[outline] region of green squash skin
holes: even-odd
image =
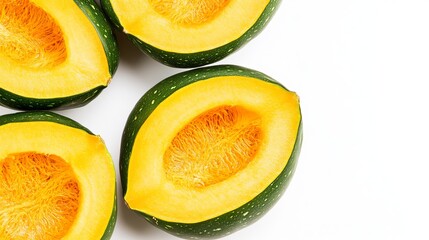
[[[51,122],[60,124],[74,128],[82,130],[89,134],[94,135],[91,131],[79,123],[71,119],[61,115],[52,112],[46,111],[32,111],[30,112],[21,112],[10,114],[0,116],[0,126],[11,123],[26,122]],[[115,188],[114,203],[111,214],[110,219],[106,227],[105,231],[103,235],[100,239],[107,240],[111,238],[114,229],[116,224],[117,214],[117,201],[116,186]],[[115,187],[116,185],[116,179],[115,181]]]
[[[47,122],[52,122],[60,124],[85,131],[89,134],[94,135],[91,131],[79,123],[71,119],[61,115],[52,112],[46,111],[31,111],[29,112],[21,112],[10,114],[0,116],[0,126],[10,123],[25,122],[38,122],[42,121]]]
[[[114,202],[112,211],[110,219],[103,235],[101,238],[101,240],[107,240],[111,239],[111,237],[115,228],[117,217],[117,196],[116,191],[117,193],[116,184],[116,179],[115,181],[115,189]]]
[[[67,109],[72,108],[81,107],[87,104],[99,95],[106,86],[99,86],[95,88],[83,93],[71,96],[58,98],[48,98],[44,99],[36,98],[30,98],[15,94],[0,87],[0,105],[10,108],[14,109],[29,110],[39,110],[62,109]]]
[[[212,219],[197,223],[189,224],[164,221],[153,216],[134,210],[148,221],[159,228],[176,236],[184,238],[195,239],[217,238],[228,235],[256,221],[267,212],[275,204],[285,191],[292,177],[295,170],[301,147],[303,135],[302,130],[302,123],[301,120],[296,135],[295,146],[286,166],[278,177],[262,192],[252,200],[240,207],[234,210]],[[195,69],[174,75],[160,82],[147,92],[138,102],[132,111],[128,119],[123,133],[120,156],[120,171],[123,193],[124,197],[127,191],[128,177],[128,170],[130,158],[136,136],[139,130],[149,116],[162,101],[179,89],[193,83],[220,76],[244,76],[256,78],[271,83],[275,84],[288,91],[285,87],[270,77],[260,72],[254,70],[233,65],[220,65]]]
[[[224,45],[208,50],[199,52],[187,53],[178,53],[162,50],[144,42],[131,34],[126,34],[131,41],[142,51],[156,60],[168,66],[180,68],[191,68],[205,65],[219,61],[236,51],[242,47],[259,34],[263,30],[274,15],[282,0],[271,0],[256,22],[240,37]],[[124,31],[124,29],[119,20],[109,0],[101,0],[101,5],[114,26],[116,26],[119,30]]]
[[[94,1],[88,0],[73,0],[76,4],[88,18],[97,32],[100,40],[103,46],[107,59],[109,68],[109,72],[112,78],[115,73],[118,67],[119,61],[119,50],[115,35],[114,34],[109,22],[100,8]]]
[[[14,93],[0,87],[0,105],[14,109],[27,110],[40,110],[65,109],[81,107],[87,104],[97,97],[100,93],[108,85],[102,85],[89,90],[85,92],[70,96],[55,98],[37,98],[25,97]],[[103,46],[108,63],[110,77],[113,77],[118,67],[119,55],[119,50],[116,39],[108,21],[99,6],[89,0],[73,0],[82,11],[93,25],[99,36],[99,38]]]
[[[105,14],[109,19],[112,25],[117,29],[122,31],[123,29],[122,25],[120,23],[118,18],[113,9],[113,7],[110,2],[110,0],[100,0],[100,3],[101,7]]]

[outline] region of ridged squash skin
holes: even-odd
[[[32,122],[50,122],[59,124],[82,130],[91,135],[95,135],[91,131],[79,123],[71,119],[61,115],[52,112],[46,111],[32,111],[28,112],[21,112],[0,116],[0,126],[7,124],[13,123]],[[105,240],[110,239],[113,233],[116,224],[117,216],[117,202],[116,189],[115,191],[114,198],[114,202],[111,210],[111,214],[107,225],[103,234],[100,239]]]
[[[302,120],[300,120],[292,152],[286,165],[280,174],[270,183],[268,187],[250,201],[240,207],[219,216],[205,221],[194,223],[186,223],[166,221],[140,211],[135,211],[143,216],[148,221],[155,226],[169,233],[182,238],[189,239],[196,239],[219,238],[230,234],[256,221],[271,209],[285,191],[295,171],[302,143],[303,136],[302,127]],[[215,77],[222,76],[242,76],[255,78],[280,86],[288,91],[285,87],[272,78],[260,72],[250,69],[233,65],[220,65],[195,69],[174,75],[160,82],[145,94],[138,102],[130,114],[123,133],[120,157],[120,170],[123,193],[125,197],[129,184],[128,177],[130,159],[136,136],[139,130],[157,106],[164,100],[174,93],[182,88],[194,83]],[[168,204],[168,202],[164,202],[161,204]]]
[[[24,96],[12,92],[5,89],[0,86],[0,105],[14,109],[29,110],[39,110],[62,109],[74,108],[83,106],[87,104],[99,95],[104,88],[107,87],[107,84],[98,86],[81,93],[64,97],[46,98],[36,98]],[[93,1],[88,0],[73,0],[91,23],[98,34],[100,42],[103,46],[108,65],[108,70],[112,78],[118,68],[119,54],[119,50],[118,45],[110,24],[100,7]],[[86,39],[82,39],[82,43],[83,45]]]
[[[202,51],[185,53],[180,53],[163,50],[153,46],[143,41],[137,37],[129,33],[125,32],[128,38],[142,51],[156,60],[168,66],[180,68],[190,68],[202,66],[219,61],[236,51],[245,45],[259,34],[261,33],[277,10],[282,0],[270,0],[265,9],[252,27],[239,37],[225,44],[222,44],[212,49]],[[101,5],[114,26],[122,32],[124,29],[113,8],[110,0],[101,0]],[[195,41],[198,41],[198,37],[195,35]],[[167,31],[166,29],[161,31]]]

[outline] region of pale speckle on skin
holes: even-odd
[[[153,217],[152,218],[154,221],[156,225],[158,225],[158,221],[157,218]]]

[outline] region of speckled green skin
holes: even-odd
[[[49,98],[45,99],[25,97],[0,88],[0,105],[11,108],[25,110],[38,110],[59,109],[63,109],[80,107],[85,105],[95,98],[106,86],[100,86],[86,92],[79,94],[71,96],[58,98]]]
[[[77,122],[71,119],[61,115],[52,112],[46,111],[33,111],[29,112],[22,112],[4,115],[0,116],[0,126],[11,123],[28,122],[52,122],[67,126],[85,131],[89,134],[94,135],[91,131]],[[111,238],[113,231],[115,227],[117,216],[117,200],[116,191],[115,189],[114,203],[110,219],[103,235],[101,238],[103,240],[107,240]]]
[[[302,143],[302,125],[300,121],[299,128],[296,133],[296,139],[294,148],[286,166],[279,176],[262,192],[252,200],[246,204],[234,210],[212,219],[197,223],[189,224],[163,221],[155,216],[151,216],[141,212],[136,211],[142,215],[150,222],[154,225],[174,235],[184,238],[194,239],[217,238],[227,235],[244,227],[254,222],[266,213],[277,201],[281,197],[289,183],[295,170]],[[124,197],[127,191],[128,179],[128,170],[131,153],[133,149],[135,138],[139,130],[149,116],[162,101],[179,89],[199,81],[203,81],[218,76],[244,76],[251,77],[275,84],[283,88],[287,91],[287,89],[270,77],[260,72],[254,70],[232,65],[222,65],[218,66],[206,67],[188,71],[174,75],[160,82],[147,92],[138,102],[130,114],[123,133],[120,157],[120,169],[123,192]],[[174,120],[174,115],[170,117]],[[165,202],[161,204],[169,204]]]
[[[117,203],[116,186],[115,189],[114,203],[110,219],[103,235],[101,238],[101,240],[107,240],[111,239],[111,237],[115,228],[117,217]]]
[[[119,58],[119,49],[117,43],[116,38],[113,33],[112,29],[102,10],[94,1],[90,0],[74,0],[74,1],[91,22],[96,30],[102,43],[107,59],[109,67],[109,72],[112,77],[118,68]]]
[[[84,106],[100,94],[100,92],[108,85],[103,85],[94,88],[82,93],[70,96],[55,98],[34,98],[22,96],[9,91],[0,86],[0,105],[15,109],[28,110],[64,109]],[[90,0],[73,0],[92,23],[98,34],[104,49],[108,64],[110,75],[112,78],[117,69],[119,57],[119,49],[114,35],[110,25],[99,6]],[[82,39],[83,43],[86,39]]]
[[[267,5],[265,9],[253,26],[246,31],[242,36],[224,45],[206,51],[187,53],[178,53],[166,51],[155,47],[139,39],[131,34],[127,34],[130,40],[141,50],[156,60],[166,65],[174,67],[184,68],[188,68],[201,66],[216,62],[224,58],[239,49],[259,34],[265,27],[280,5],[281,0],[271,0]],[[110,2],[110,0],[101,0],[101,5],[103,9],[109,17],[111,21],[118,29],[123,30],[123,27]],[[198,37],[196,36],[194,41],[198,41]],[[167,30],[159,30],[163,32]]]

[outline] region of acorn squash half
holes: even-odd
[[[110,155],[101,138],[93,134],[87,129],[71,119],[49,112],[28,112],[0,116],[0,239],[28,240],[81,239],[109,239],[112,234],[116,220],[116,185],[114,165]]]
[[[161,0],[101,0],[101,5],[114,24],[125,32],[134,43],[145,53],[164,64],[176,67],[196,67],[219,61],[238,49],[259,34],[269,21],[278,7],[280,0],[260,0],[256,1],[242,0],[191,0],[183,1]]]
[[[59,1],[43,0],[0,0],[0,104],[19,109],[45,109],[75,107],[83,105],[96,97],[109,83],[118,66],[118,47],[111,28],[102,11],[94,1],[88,0],[63,0]]]
[[[255,221],[268,211],[284,192],[294,172],[301,146],[302,136],[301,116],[298,96],[268,76],[260,72],[238,66],[223,65],[196,69],[172,76],[162,81],[147,92],[138,102],[129,117],[123,134],[120,158],[120,169],[124,198],[129,208],[144,215],[147,220],[162,229],[175,235],[186,238],[197,238],[220,237],[231,233]]]

